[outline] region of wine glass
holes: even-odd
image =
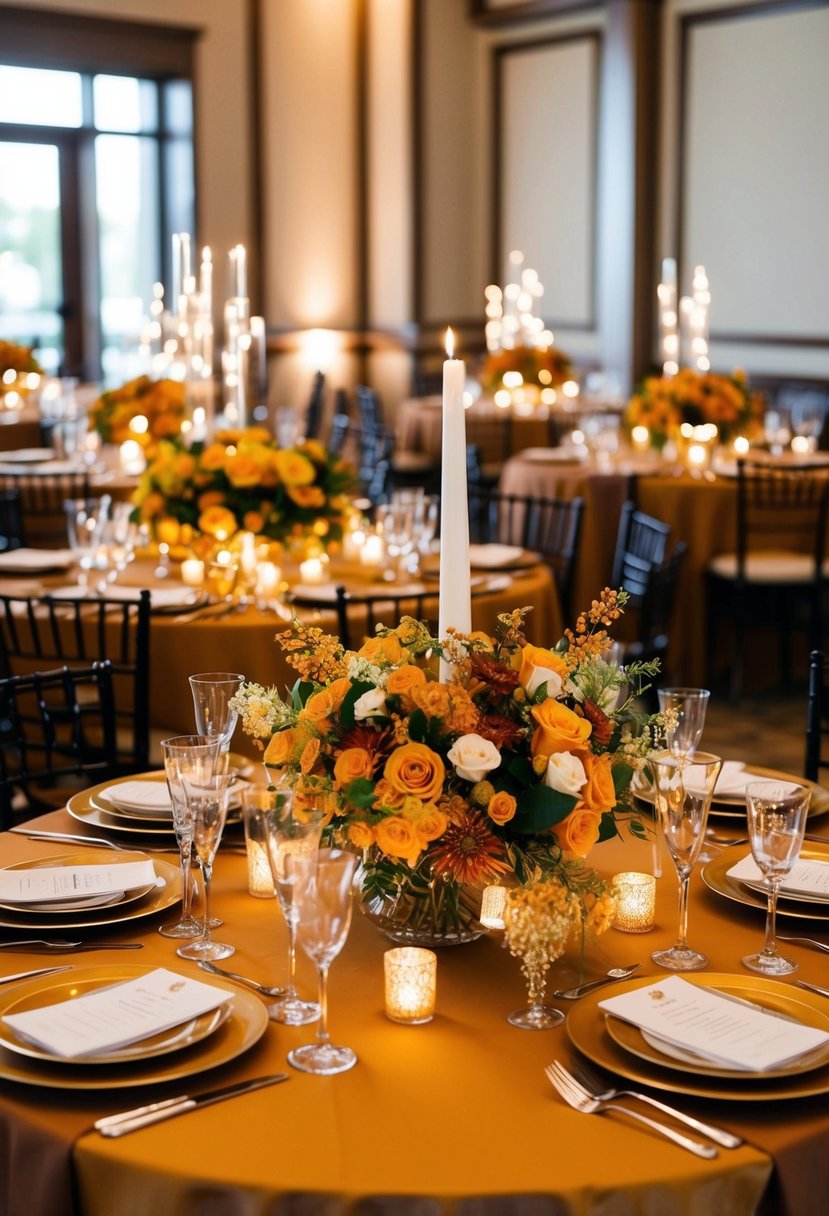
[[[271,1020],[290,1025],[301,1025],[318,1020],[320,1011],[316,1002],[303,1001],[297,994],[295,984],[296,966],[297,910],[294,894],[301,863],[305,857],[317,857],[325,815],[313,809],[295,809],[293,794],[288,788],[272,791],[271,807],[264,812],[266,819],[265,831],[269,858],[275,891],[288,929],[289,980],[285,996],[269,1006],[268,1013]]]
[[[682,757],[663,751],[649,758],[655,789],[655,802],[665,841],[676,868],[679,880],[679,922],[678,939],[673,947],[652,953],[652,961],[669,970],[680,971],[697,970],[707,965],[707,957],[689,947],[687,942],[689,881],[703,842],[712,795],[722,764],[721,757],[699,751],[692,757]]]
[[[376,522],[385,542],[387,554],[393,560],[388,572],[390,582],[406,572],[406,560],[413,549],[415,542],[415,502],[411,500],[381,505],[377,508]]]
[[[196,727],[199,733],[220,739],[222,752],[227,750],[238,719],[238,711],[230,707],[230,701],[244,681],[244,675],[228,672],[209,672],[190,676],[189,681],[193,697]]]
[[[80,568],[79,587],[87,589],[90,571],[94,568],[99,547],[101,528],[107,516],[111,501],[110,495],[102,495],[100,499],[74,499],[63,502],[66,515],[68,540],[70,548],[76,556]]]
[[[205,900],[201,937],[177,948],[177,954],[184,958],[196,960],[215,960],[227,957],[235,952],[235,946],[213,940],[211,936],[211,892],[213,863],[226,821],[230,789],[236,777],[236,770],[230,769],[223,772],[197,773],[194,779],[183,778],[182,782],[193,829],[193,849],[203,876]]]
[[[176,923],[159,926],[158,932],[164,936],[179,939],[193,939],[202,933],[202,924],[192,913],[193,884],[191,880],[193,845],[193,824],[183,785],[184,778],[197,782],[205,775],[213,772],[220,750],[220,741],[204,735],[175,736],[161,742],[168,788],[172,805],[174,831],[179,845],[182,874],[182,915]]]
[[[294,892],[298,913],[298,936],[304,951],[316,965],[319,981],[319,1024],[315,1042],[291,1050],[288,1054],[289,1063],[298,1070],[329,1076],[350,1069],[358,1061],[355,1052],[348,1047],[333,1044],[328,1033],[328,1001],[327,992],[328,974],[331,963],[341,950],[349,931],[352,911],[352,885],[358,859],[351,853],[336,849],[321,849],[314,855],[305,855],[300,864],[300,879]]]
[[[768,894],[765,940],[762,951],[742,958],[743,965],[752,971],[771,976],[787,975],[799,969],[797,963],[776,953],[776,914],[778,891],[783,878],[791,869],[800,852],[803,841],[811,790],[794,782],[752,781],[746,787],[746,803],[751,851],[755,862],[764,875]]]
[[[702,688],[677,688],[658,689],[659,708],[662,713],[668,710],[675,711],[677,718],[677,725],[667,736],[668,749],[677,759],[684,760],[693,756],[702,735],[710,692]]]

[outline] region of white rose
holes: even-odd
[[[574,754],[567,752],[554,754],[549,758],[544,783],[553,790],[574,796],[579,794],[587,779],[585,770],[581,761]]]
[[[447,754],[448,758],[460,778],[476,783],[483,780],[489,773],[501,764],[501,755],[495,744],[474,733],[459,737]]]
[[[354,704],[354,714],[355,720],[360,721],[376,716],[388,716],[384,690],[380,688],[374,688],[361,695]]]
[[[546,682],[547,688],[547,697],[556,698],[560,695],[562,688],[562,679],[558,672],[539,666],[534,666],[525,686],[525,691],[529,697],[533,697],[540,687]]]

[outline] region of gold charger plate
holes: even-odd
[[[767,898],[762,894],[728,876],[728,870],[747,854],[748,845],[738,845],[725,848],[717,856],[702,867],[701,876],[706,886],[716,894],[746,906],[767,910]],[[778,898],[777,916],[792,917],[827,922],[829,918],[829,904],[809,900],[799,896],[790,898],[782,894]],[[829,841],[826,846],[807,842],[801,848],[800,857],[812,860],[829,861]]]
[[[92,909],[87,913],[62,913],[59,919],[51,920],[41,913],[35,917],[21,913],[7,913],[0,918],[0,929],[31,929],[39,932],[52,929],[62,931],[73,929],[94,928],[143,919],[180,902],[182,881],[180,867],[157,857],[150,858],[139,850],[117,854],[107,849],[85,848],[81,853],[38,859],[37,863],[29,862],[18,863],[14,868],[35,864],[44,865],[117,864],[139,860],[152,860],[158,878],[163,879],[163,884],[155,887],[141,899],[131,902],[125,911],[120,903]]]
[[[132,815],[121,815],[113,805],[101,798],[105,790],[119,782],[110,780],[78,792],[70,797],[67,803],[67,810],[73,818],[93,828],[125,833],[171,838],[175,836],[172,819],[162,823],[157,818],[145,820]],[[123,778],[129,781],[139,780],[166,781],[163,771],[155,770]]]
[[[607,1033],[623,1050],[661,1067],[692,1074],[729,1079],[752,1083],[801,1074],[829,1064],[829,1043],[786,1065],[762,1072],[750,1073],[745,1070],[731,1068],[703,1059],[683,1059],[662,1051],[634,1025],[604,1011]],[[799,999],[801,991],[775,981],[770,985],[766,977],[734,975],[713,984],[708,975],[683,975],[684,979],[701,987],[710,988],[796,1019],[803,1024],[829,1033],[829,1001],[826,1012],[818,1011],[807,1002]]]
[[[750,1102],[796,1099],[829,1093],[829,1062],[808,1072],[773,1078],[761,1077],[749,1080],[741,1073],[738,1078],[703,1075],[698,1071],[680,1072],[666,1057],[658,1064],[628,1052],[611,1038],[599,1003],[607,994],[603,989],[585,996],[568,1014],[566,1028],[570,1041],[579,1052],[604,1069],[639,1085],[694,1097]],[[782,1010],[798,1007],[798,1016],[808,1010],[810,1015],[829,1017],[829,999],[764,977],[753,977],[722,973],[698,973],[688,979],[714,987],[730,988],[736,992],[740,984],[763,986],[765,1003],[780,1001]],[[628,991],[653,984],[655,976],[637,978],[614,985],[614,993]]]
[[[134,1063],[105,1064],[90,1070],[88,1064],[68,1063],[55,1064],[18,1055],[0,1046],[0,1078],[25,1084],[65,1090],[104,1090],[156,1085],[200,1074],[229,1062],[250,1049],[263,1035],[269,1024],[266,1006],[255,996],[225,981],[206,975],[199,975],[199,980],[231,994],[231,1011],[224,1023],[191,1049],[172,1053],[156,1064],[151,1057]],[[156,967],[126,964],[75,969],[71,981],[100,987],[147,975]],[[36,993],[42,990],[42,976],[25,984],[25,989]],[[192,974],[171,966],[169,969],[192,978]],[[24,991],[24,984],[15,987],[16,995]]]

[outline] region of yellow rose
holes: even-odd
[[[317,485],[286,486],[288,497],[299,507],[310,509],[321,508],[325,506],[325,495],[323,490]]]
[[[320,743],[318,738],[311,738],[306,743],[303,749],[300,759],[300,771],[304,774],[309,774],[314,767],[319,756],[320,750]]]
[[[295,749],[296,743],[295,732],[291,727],[272,736],[263,756],[263,763],[270,767],[283,767],[289,763]]]
[[[233,513],[223,506],[218,505],[208,508],[201,513],[198,523],[199,530],[214,536],[220,539],[229,537],[235,533],[238,527],[236,519]]]
[[[583,748],[592,730],[591,723],[555,700],[551,698],[532,708],[532,715],[538,725],[532,740],[532,750],[534,754],[540,753],[548,756],[558,752],[572,751]]]
[[[292,486],[310,485],[315,480],[316,472],[310,460],[297,451],[291,450],[279,450],[274,453],[274,463],[280,479],[287,485]]]
[[[225,463],[224,471],[232,485],[239,487],[251,487],[259,484],[261,480],[261,466],[253,457],[241,453],[237,453],[228,457]]]
[[[178,521],[171,517],[164,517],[156,523],[156,535],[158,540],[169,545],[174,545],[178,542],[180,529]]]
[[[349,842],[358,848],[367,848],[374,844],[374,831],[369,825],[361,822],[355,822],[348,826],[347,834]]]
[[[596,812],[577,808],[561,822],[551,829],[565,855],[574,858],[585,859],[598,839],[601,816]]]
[[[418,743],[408,743],[396,749],[386,761],[384,773],[387,781],[397,790],[405,795],[412,795],[420,798],[424,801],[432,801],[438,798],[442,790],[445,773],[445,768],[441,757],[424,744]]]
[[[366,749],[355,747],[345,749],[338,757],[335,763],[334,770],[335,781],[340,787],[349,785],[352,781],[362,778],[372,778],[374,767],[371,755]]]
[[[332,684],[311,695],[305,704],[302,714],[316,729],[324,733],[331,729],[330,717],[339,710],[351,686],[351,681],[344,677],[332,682]]]
[[[194,475],[196,467],[196,462],[193,456],[188,453],[181,453],[176,458],[173,464],[173,470],[176,476],[184,480],[188,480]]]
[[[243,429],[239,436],[240,442],[253,443],[269,446],[273,441],[273,437],[269,431],[264,427],[258,426],[250,426]]]
[[[405,663],[409,656],[397,637],[392,634],[367,639],[357,652],[357,656],[375,664],[387,664],[398,666]]]
[[[217,443],[212,443],[203,450],[199,458],[199,464],[202,469],[212,471],[216,471],[223,468],[226,455],[226,450],[223,444]]]
[[[583,752],[578,754],[585,770],[587,779],[581,791],[578,809],[601,813],[612,809],[616,804],[616,794],[612,776],[612,768],[610,756],[606,754],[597,756],[589,752]]]
[[[308,439],[302,445],[302,451],[307,454],[310,458],[321,464],[325,464],[327,459],[327,453],[325,448],[319,441],[312,439]]]
[[[413,664],[406,664],[391,672],[387,681],[386,690],[387,695],[398,695],[406,702],[411,704],[410,697],[411,690],[415,687],[426,683],[426,676],[424,671]]]
[[[398,815],[393,815],[381,820],[374,828],[376,844],[386,855],[403,858],[412,866],[422,850],[420,841],[414,825],[408,820]]]
[[[502,826],[512,820],[516,812],[517,802],[514,796],[505,791],[498,791],[488,803],[487,813],[495,824]]]
[[[432,804],[428,804],[421,813],[416,816],[413,820],[417,834],[424,847],[433,841],[439,839],[446,830],[449,822],[447,815]]]
[[[406,795],[402,792],[391,785],[391,783],[384,778],[380,778],[375,785],[376,806],[398,809],[403,805]]]

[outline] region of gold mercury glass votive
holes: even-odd
[[[504,912],[506,904],[507,890],[504,886],[493,885],[485,888],[482,894],[481,909],[479,919],[481,924],[490,929],[505,929]]]
[[[251,786],[242,791],[242,806],[247,862],[248,890],[251,895],[261,898],[273,897],[275,892],[267,844],[267,812],[273,808],[274,798],[273,792],[261,786]]]
[[[384,952],[385,991],[385,1011],[390,1020],[400,1023],[414,1025],[430,1021],[434,1015],[436,991],[436,971],[437,957],[434,952],[416,947],[400,947]]]
[[[623,932],[642,933],[651,930],[654,925],[656,882],[653,875],[633,872],[627,872],[616,875],[612,884],[616,905],[612,927]]]

